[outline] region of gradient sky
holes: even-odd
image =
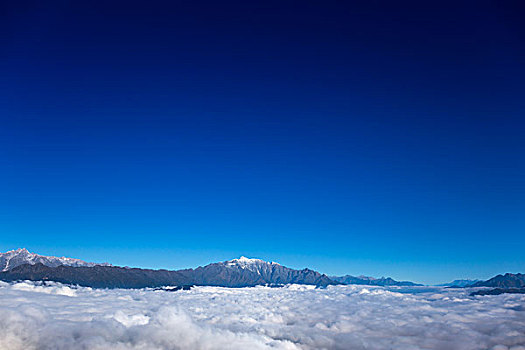
[[[123,265],[159,268],[191,267],[244,255],[276,261],[294,268],[308,267],[330,274],[361,274],[434,283],[460,278],[487,278],[502,272],[525,272],[525,12],[520,2],[400,2],[171,1],[167,2],[65,1],[42,2],[8,1],[0,4],[0,251],[24,247],[41,254],[63,255]]]

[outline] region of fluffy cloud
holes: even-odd
[[[60,350],[64,349],[101,350],[146,350],[279,349],[465,349],[525,350],[525,295],[509,295],[469,297],[466,290],[416,288],[412,290],[357,286],[333,286],[318,290],[308,286],[291,286],[283,288],[269,288],[263,287],[235,289],[212,287],[201,287],[186,291],[170,292],[146,290],[99,290],[87,288],[74,288],[55,284],[45,285],[26,282],[14,284],[0,283],[0,350]]]

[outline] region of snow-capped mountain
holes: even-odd
[[[26,248],[20,248],[20,249],[9,251],[5,253],[0,253],[0,271],[7,271],[21,265],[28,264],[34,265],[40,263],[49,267],[56,267],[62,265],[77,267],[91,267],[99,265],[106,266],[111,266],[107,263],[95,263],[87,262],[77,259],[64,257],[44,256],[32,253],[30,253]]]
[[[235,269],[241,269],[250,271],[255,273],[265,278],[271,278],[272,271],[274,271],[277,269],[283,268],[281,265],[275,262],[267,262],[263,260],[259,259],[249,258],[242,256],[237,259],[233,259],[222,263],[225,267]]]
[[[337,284],[325,275],[309,269],[297,270],[286,267],[274,262],[268,262],[258,259],[253,259],[242,257],[241,258],[217,263],[213,263],[202,267],[180,271],[192,279],[194,284],[201,285],[217,285],[235,287],[260,285],[263,284],[275,284],[273,285],[297,283],[298,284],[308,284],[322,286]]]

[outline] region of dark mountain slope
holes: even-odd
[[[168,286],[176,285],[177,286],[189,284],[187,279],[180,273],[176,271],[140,269],[136,268],[126,268],[110,266],[76,267],[67,266],[63,265],[55,267],[46,266],[40,263],[32,265],[28,264],[21,265],[9,270],[0,273],[0,280],[7,281],[27,280],[36,281],[52,281],[69,284],[98,288],[138,288]]]

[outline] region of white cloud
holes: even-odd
[[[47,286],[27,282],[11,285],[0,282],[0,350],[63,350],[67,349],[98,350],[143,350],[282,349],[466,349],[525,350],[525,295],[508,295],[477,297],[469,297],[467,290],[437,289],[423,293],[404,293],[402,288],[390,290],[379,287],[347,286],[332,286],[325,289],[314,289],[308,286],[292,286],[285,288],[268,288],[264,287],[235,289],[212,287],[201,287],[186,291],[171,292],[144,290],[99,290],[87,288],[72,288],[55,283]]]

